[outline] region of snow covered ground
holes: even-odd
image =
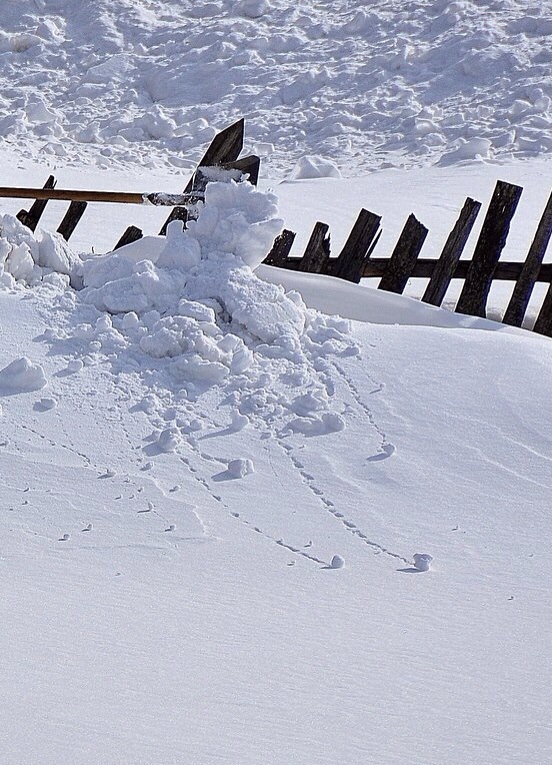
[[[213,184],[202,216],[186,235],[171,226],[167,241],[151,237],[115,255],[107,254],[129,222],[154,235],[165,213],[157,209],[91,205],[67,249],[53,234],[64,206],[49,204],[42,230],[31,236],[10,217],[24,205],[17,200],[0,200],[0,560],[3,588],[0,640],[0,753],[9,764],[262,765],[545,763],[552,761],[549,676],[552,670],[552,580],[548,558],[552,477],[552,345],[547,338],[325,277],[255,267],[281,225],[297,230],[299,250],[316,219],[329,222],[337,251],[362,205],[383,216],[384,233],[376,254],[387,254],[410,211],[430,228],[426,254],[437,255],[466,195],[486,202],[498,177],[525,186],[504,257],[523,260],[549,192],[548,107],[521,107],[550,97],[546,39],[550,7],[507,2],[378,4],[303,2],[291,10],[279,2],[206,3],[6,1],[0,21],[2,169],[6,184],[39,185],[52,170],[63,187],[181,191],[190,165],[214,132],[254,101],[247,127],[251,148],[273,144],[261,190]],[[283,178],[306,153],[335,162],[346,174],[379,167],[355,178]],[[487,162],[451,153],[473,137]],[[437,121],[443,144],[418,126],[424,119]],[[507,294],[493,294],[493,316],[500,316]],[[500,144],[499,131],[516,136]]]

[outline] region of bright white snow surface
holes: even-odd
[[[68,248],[54,233],[67,205],[50,204],[34,236],[15,221],[21,200],[0,200],[0,570],[2,584],[0,646],[0,759],[11,765],[213,765],[404,765],[503,765],[552,762],[550,699],[552,612],[549,550],[552,477],[552,344],[547,338],[334,279],[256,266],[282,224],[297,231],[297,255],[317,219],[331,223],[332,250],[337,253],[362,205],[383,216],[384,232],[375,255],[388,255],[410,211],[431,229],[423,255],[437,256],[467,194],[486,203],[498,178],[525,186],[503,257],[524,260],[550,189],[550,2],[343,3],[242,0],[231,2],[3,0],[0,16],[0,154],[5,184],[38,186],[54,170],[60,187],[181,191],[195,161],[216,130],[245,113],[249,149],[264,155],[264,194],[234,183],[210,185],[202,216],[185,234],[173,224],[166,240],[156,237],[166,209],[90,205]],[[108,252],[130,222],[144,228],[145,239],[115,254]],[[491,293],[491,316],[499,319],[509,293],[505,284]],[[530,307],[529,324],[544,294],[540,287]],[[480,220],[465,250],[472,253]]]

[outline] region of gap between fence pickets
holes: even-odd
[[[460,259],[481,208],[481,203],[468,197],[438,259],[418,258],[429,230],[413,216],[409,216],[390,257],[371,258],[372,253],[381,233],[379,217],[363,209],[354,226],[345,248],[349,245],[349,255],[355,267],[344,276],[338,265],[344,251],[336,258],[331,257],[329,227],[320,221],[316,223],[303,257],[289,256],[296,234],[286,228],[276,240],[264,262],[269,265],[295,270],[310,271],[347,278],[357,282],[362,278],[380,277],[378,288],[401,294],[411,277],[430,279],[421,301],[440,306],[452,279],[465,280],[455,311],[485,317],[487,299],[493,279],[517,282],[504,317],[506,323],[521,327],[536,281],[551,284],[533,330],[552,337],[552,263],[542,263],[552,232],[552,197],[551,193],[525,262],[499,262],[522,191],[521,187],[500,180],[496,183],[471,261]],[[366,221],[371,215],[370,230],[355,251],[353,234],[363,216]]]

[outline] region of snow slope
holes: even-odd
[[[358,2],[305,0],[292,6],[282,0],[214,0],[207,3],[113,0],[82,3],[75,0],[3,0],[0,22],[0,136],[3,143],[16,144],[22,154],[34,156],[36,147],[55,161],[78,165],[82,159],[104,165],[137,163],[147,167],[190,167],[205,142],[236,117],[245,116],[251,124],[248,148],[265,157],[271,172],[288,173],[304,154],[324,155],[349,175],[381,166],[446,165],[479,157],[500,159],[545,154],[551,149],[550,0],[535,4],[506,0],[417,2]]]
[[[552,752],[552,733],[547,712],[551,613],[548,549],[551,443],[547,402],[552,370],[550,340],[533,335],[438,327],[335,322],[291,302],[288,316],[304,350],[292,349],[290,329],[269,343],[256,335],[270,318],[271,302],[258,298],[250,313],[198,318],[202,303],[177,304],[199,320],[195,342],[159,359],[146,341],[168,325],[151,304],[105,310],[98,301],[102,280],[112,295],[137,296],[132,285],[167,271],[204,278],[209,261],[176,263],[179,253],[191,253],[191,239],[213,246],[208,217],[185,237],[172,233],[165,252],[140,265],[101,267],[102,259],[86,260],[85,283],[94,284],[79,293],[66,287],[68,277],[49,278],[30,289],[12,281],[0,300],[2,501],[0,545],[4,587],[4,628],[1,635],[3,720],[1,746],[11,762],[145,763],[357,763],[439,763],[548,761]],[[226,326],[227,337],[241,336],[252,361],[220,378],[178,362],[195,354],[214,361],[200,334],[230,349],[219,333]],[[245,269],[234,284],[247,284],[251,298],[265,290]],[[414,567],[416,553],[434,557],[429,572]],[[240,200],[265,216],[273,208]],[[352,303],[359,287],[342,285]],[[296,322],[301,315],[310,327],[308,336]],[[226,214],[217,192],[220,226]]]

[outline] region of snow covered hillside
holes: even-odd
[[[346,175],[388,165],[409,166],[438,162],[443,165],[476,158],[532,156],[551,150],[550,80],[552,19],[550,0],[535,4],[510,0],[414,2],[384,1],[306,0],[292,5],[282,0],[191,1],[133,0],[3,0],[0,18],[0,138],[33,157],[36,149],[60,162],[79,163],[83,157],[106,166],[129,162],[166,168],[187,168],[218,129],[244,115],[251,125],[249,148],[264,157],[271,173],[287,174],[304,154],[321,154],[333,160]]]
[[[15,219],[21,200],[0,199],[0,609],[0,760],[11,765],[237,765],[507,765],[551,762],[552,578],[548,561],[552,480],[552,343],[545,337],[330,278],[258,266],[283,224],[297,231],[300,248],[317,219],[331,224],[332,246],[338,249],[361,205],[383,215],[385,252],[411,210],[429,227],[428,256],[437,254],[466,194],[486,202],[498,177],[525,186],[504,257],[523,260],[550,189],[549,2],[534,6],[511,2],[299,3],[291,8],[278,0],[224,2],[4,0],[0,17],[0,151],[5,185],[41,185],[51,169],[63,187],[179,191],[215,130],[245,113],[249,146],[264,156],[261,189],[231,182],[211,183],[199,219],[184,232],[175,221],[165,238],[155,236],[166,210],[91,204],[68,247],[54,232],[65,207],[52,202],[34,235]],[[129,222],[143,227],[145,238],[114,253],[111,248]],[[503,295],[496,295],[492,315],[500,316]]]

